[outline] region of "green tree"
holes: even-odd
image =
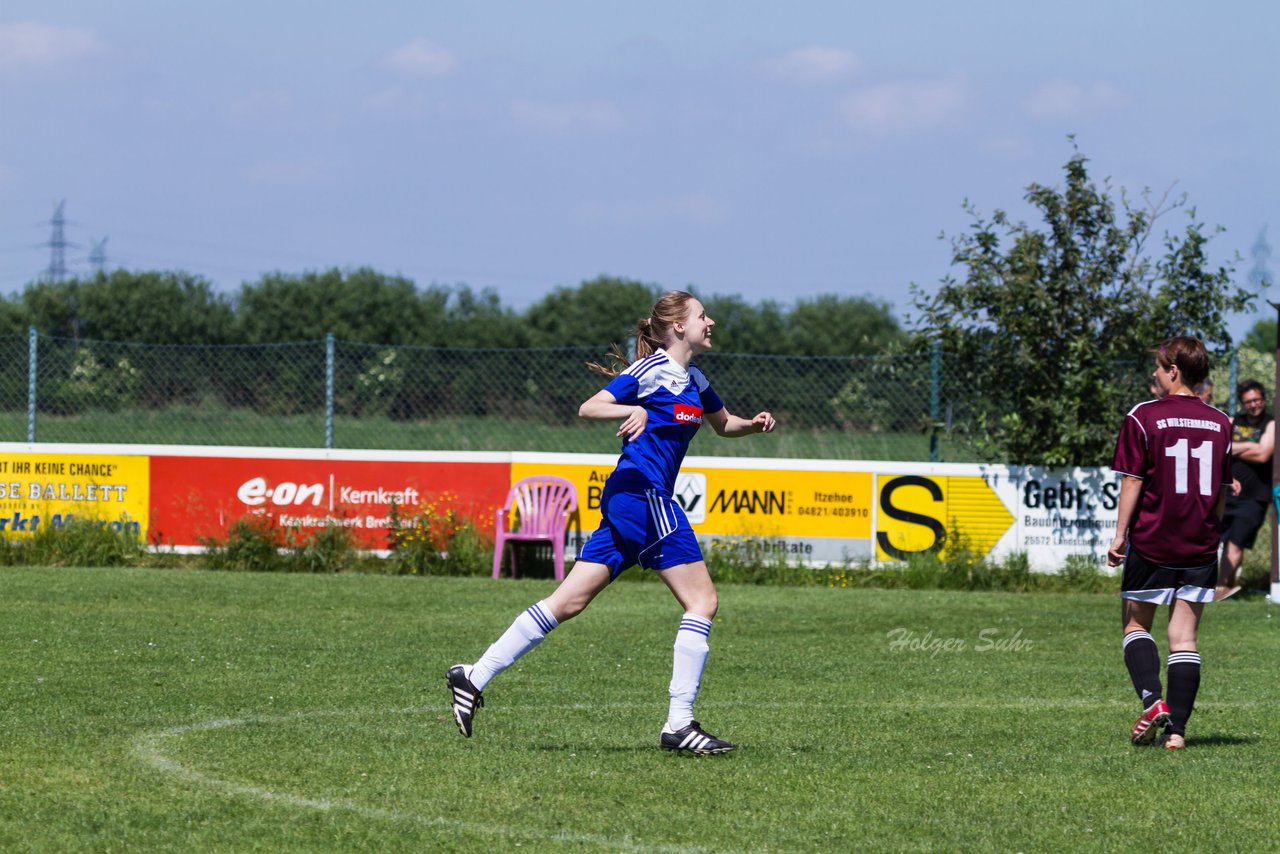
[[[199,277],[180,272],[136,272],[117,270],[108,275],[101,274],[81,284],[78,308],[82,321],[81,332],[83,337],[102,340],[158,344],[183,344],[190,343],[221,344],[234,342],[234,311],[229,298],[215,292],[210,282]]]
[[[1277,320],[1275,315],[1258,319],[1247,333],[1242,343],[1243,347],[1262,353],[1273,353],[1277,348]]]
[[[21,295],[6,299],[0,296],[0,337],[19,336],[25,336],[30,325],[27,312],[21,301]]]
[[[625,350],[627,342],[634,335],[638,321],[648,315],[662,290],[656,286],[632,280],[602,276],[583,282],[576,287],[558,287],[530,306],[523,314],[529,330],[531,345],[537,347],[556,347],[598,344],[606,348],[615,344]]]
[[[992,458],[1013,463],[1056,465],[1094,465],[1108,462],[1123,411],[1146,394],[1150,347],[1171,334],[1199,336],[1212,351],[1224,352],[1232,344],[1225,322],[1226,313],[1246,310],[1257,294],[1232,284],[1233,265],[1213,267],[1207,260],[1204,228],[1184,199],[1170,203],[1165,197],[1135,210],[1121,192],[1118,207],[1107,181],[1100,188],[1088,175],[1086,158],[1077,151],[1064,166],[1065,185],[1060,189],[1032,183],[1024,198],[1044,218],[1041,229],[1012,219],[1000,209],[988,219],[966,202],[973,226],[952,239],[953,265],[963,269],[963,279],[947,276],[932,297],[913,287],[923,343],[935,339],[965,370],[973,394],[981,401],[981,412],[970,425],[977,445]],[[1163,234],[1164,255],[1152,259],[1146,249],[1158,218],[1182,208],[1190,220],[1182,231]]]
[[[375,344],[401,344],[415,342],[422,328],[435,320],[425,310],[428,303],[420,298],[413,282],[406,278],[389,276],[368,268],[346,271],[336,269],[299,274],[272,273],[242,287],[238,300],[237,313],[244,340],[250,343],[271,343],[322,339],[330,332],[340,339]]]
[[[18,298],[23,316],[28,324],[34,326],[41,334],[75,338],[80,336],[81,323],[78,308],[81,283],[77,280],[62,282],[39,280],[28,285]]]
[[[759,303],[749,303],[739,295],[711,295],[703,300],[707,313],[717,324],[713,334],[716,352],[742,354],[740,353],[763,354],[782,352],[788,339],[786,314],[781,305],[775,301],[769,300]]]
[[[96,408],[110,410],[137,404],[154,407],[199,400],[208,389],[211,372],[206,351],[174,345],[234,343],[234,313],[231,303],[204,279],[181,272],[115,270],[111,273],[61,282],[38,281],[27,287],[20,297],[23,314],[43,335],[39,357],[40,373],[50,380],[43,383],[39,405],[66,414]]]
[[[786,353],[794,355],[827,356],[870,355],[887,352],[906,338],[887,303],[864,298],[823,295],[815,298],[798,300],[787,317]]]
[[[520,348],[529,346],[530,333],[523,319],[511,309],[503,306],[496,291],[489,289],[474,291],[465,284],[444,290],[446,298],[442,304],[438,300],[440,288],[433,286],[425,296],[439,313],[438,335],[430,339],[423,337],[416,342],[435,346],[461,348]]]

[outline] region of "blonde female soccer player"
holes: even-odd
[[[676,633],[668,716],[659,738],[661,749],[705,754],[726,753],[735,746],[706,732],[693,717],[693,707],[708,654],[708,637],[718,605],[717,593],[691,526],[671,492],[690,441],[705,419],[720,436],[735,437],[774,430],[776,420],[766,411],[748,419],[731,414],[691,359],[711,349],[714,324],[701,303],[688,293],[678,291],[665,294],[637,326],[636,359],[619,372],[593,365],[613,379],[580,407],[579,416],[592,420],[621,422],[616,434],[623,439],[621,455],[601,494],[602,525],[590,536],[569,574],[549,597],[528,607],[474,664],[455,664],[446,674],[454,718],[463,737],[471,737],[475,713],[483,704],[482,693],[491,680],[539,643],[561,623],[577,615],[624,570],[636,564],[657,572],[684,611]]]

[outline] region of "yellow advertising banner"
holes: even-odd
[[[45,526],[62,527],[73,521],[92,521],[130,530],[145,538],[149,511],[149,481],[150,461],[148,457],[115,455],[2,453],[0,457],[0,535],[30,535]]]
[[[828,561],[871,556],[872,474],[865,472],[831,472],[776,469],[739,469],[689,466],[680,471],[673,493],[700,539],[755,537],[772,541],[776,550],[797,558]],[[599,526],[601,493],[614,465],[519,463],[512,464],[512,482],[531,475],[557,475],[575,483],[579,498],[579,514],[571,523],[574,533],[586,537]]]
[[[913,475],[880,475],[877,482],[878,504],[876,539],[876,560],[900,560],[912,553],[935,551],[945,554],[950,533],[957,532],[966,539],[968,547],[976,554],[985,555],[1015,522],[1014,516],[982,476],[929,476]]]

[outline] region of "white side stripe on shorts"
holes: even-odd
[[[675,522],[668,514],[663,498],[655,490],[646,490],[646,496],[650,511],[650,515],[660,539],[675,531]]]

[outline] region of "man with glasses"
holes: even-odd
[[[1237,575],[1245,549],[1253,547],[1259,529],[1265,520],[1271,497],[1272,456],[1274,448],[1274,421],[1267,412],[1265,390],[1257,380],[1246,380],[1237,387],[1237,398],[1242,408],[1233,421],[1232,448],[1232,477],[1238,486],[1228,498],[1223,523],[1223,548],[1215,600],[1224,599],[1238,592]]]

